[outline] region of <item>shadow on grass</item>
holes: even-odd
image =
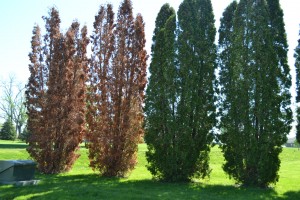
[[[271,189],[266,190],[254,188],[238,188],[233,186],[213,185],[209,185],[198,183],[164,183],[151,180],[131,180],[112,178],[103,178],[93,174],[89,174],[87,175],[44,175],[36,177],[42,181],[39,185],[35,186],[16,187],[10,186],[0,186],[0,199],[13,199],[17,198],[28,199],[45,199],[49,200],[68,199],[173,199],[213,199],[217,200],[232,199],[249,199],[253,200],[272,199],[299,199],[300,193],[288,192],[282,197],[278,197],[275,191]]]
[[[20,142],[21,143],[16,142],[15,143],[5,144],[0,144],[0,149],[25,149],[29,146],[28,145]]]
[[[284,195],[284,198],[282,199],[292,199],[293,200],[293,199],[297,200],[295,199],[299,200],[300,198],[300,191],[288,191],[290,192],[286,192]]]

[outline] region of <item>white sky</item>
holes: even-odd
[[[98,11],[100,4],[113,3],[116,14],[121,0],[1,0],[0,7],[0,80],[6,79],[10,74],[14,74],[18,80],[26,83],[29,76],[28,65],[29,63],[28,54],[31,48],[30,43],[32,35],[32,30],[35,23],[39,24],[42,27],[44,27],[44,23],[41,17],[48,14],[48,9],[54,5],[58,8],[62,22],[61,27],[63,31],[67,30],[70,25],[75,18],[79,20],[79,22],[88,26],[89,35],[92,31],[92,25],[94,21],[94,16]],[[143,16],[146,25],[145,29],[147,42],[146,47],[149,55],[150,53],[151,42],[156,17],[161,7],[165,3],[169,3],[177,11],[180,4],[183,0],[132,0],[135,15],[140,12]],[[294,60],[293,55],[299,36],[300,13],[299,8],[300,4],[300,0],[280,0],[281,5],[284,12],[284,19],[286,26],[287,35],[289,46],[289,61],[292,71],[294,71]],[[216,23],[216,27],[218,31],[220,18],[224,10],[233,0],[212,0]]]

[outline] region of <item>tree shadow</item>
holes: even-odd
[[[300,198],[300,191],[289,191],[285,193],[284,192],[283,199],[294,200],[299,200]]]
[[[12,143],[10,144],[0,144],[0,149],[25,149],[29,146],[27,144],[21,143]]]
[[[94,174],[89,174],[85,175],[46,175],[38,176],[41,180],[40,184],[35,186],[15,187],[7,187],[1,188],[0,199],[13,199],[19,197],[27,199],[82,199],[173,199],[211,199],[215,200],[234,199],[249,199],[253,200],[272,199],[299,199],[299,193],[286,193],[283,198],[279,198],[276,192],[272,189],[244,188],[221,185],[210,185],[198,183],[164,183],[151,180],[133,180],[113,178],[104,178]]]

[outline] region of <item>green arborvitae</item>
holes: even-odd
[[[219,66],[220,70],[219,77],[219,114],[221,121],[220,126],[222,130],[222,123],[226,123],[226,118],[222,117],[227,114],[230,106],[229,96],[231,91],[232,91],[230,87],[231,85],[232,68],[231,67],[231,54],[234,37],[233,36],[233,28],[234,14],[237,8],[237,2],[233,1],[225,10],[221,19],[219,31]]]
[[[210,147],[213,140],[213,128],[215,124],[215,111],[216,113],[214,94],[214,87],[216,63],[216,45],[214,44],[216,32],[214,21],[215,23],[211,0],[186,0],[179,6],[178,17],[178,52],[179,74],[179,81],[180,85],[178,98],[178,117],[177,126],[178,136],[176,139],[179,145],[176,147],[178,153],[176,162],[178,169],[178,179],[190,179],[193,177],[203,178],[209,175],[210,171],[209,164],[209,157]]]
[[[145,111],[146,115],[146,129],[145,140],[148,146],[148,151],[146,156],[149,163],[148,168],[155,177],[168,181],[173,181],[178,179],[179,172],[179,166],[177,166],[178,142],[176,132],[176,89],[177,91],[176,80],[175,49],[176,15],[174,9],[167,4],[162,6],[162,7],[156,19],[156,27],[154,31],[152,50],[152,58],[149,70],[151,74],[146,93]]]
[[[278,66],[280,72],[278,75],[279,85],[281,93],[281,108],[285,115],[285,124],[282,128],[282,132],[289,133],[291,127],[290,127],[292,120],[292,111],[290,108],[291,100],[291,96],[290,89],[292,85],[292,79],[290,71],[290,67],[288,64],[288,47],[287,38],[283,16],[284,16],[283,11],[280,5],[280,0],[267,0],[268,8],[270,15],[270,20],[271,30],[273,38],[273,45],[274,45],[277,58]]]
[[[294,56],[296,60],[295,59],[296,76],[296,92],[297,96],[296,101],[298,104],[300,101],[300,38],[298,41],[298,46],[296,47]],[[300,108],[297,108],[297,119],[298,123],[296,128],[297,132],[296,138],[297,138],[298,143],[300,143]]]
[[[282,77],[279,77],[284,80],[283,84],[287,84],[283,89],[284,91],[289,89],[291,85],[291,79],[290,68],[288,65],[288,48],[287,39],[284,20],[283,19],[283,11],[280,5],[279,0],[267,0],[270,16],[270,22],[273,39],[273,42],[279,63],[278,66],[279,66],[282,73]],[[285,98],[289,100],[290,100],[290,93],[288,90],[285,95],[289,95]]]
[[[17,135],[16,130],[11,120],[6,120],[2,127],[0,131],[0,139],[5,140],[15,140]]]
[[[233,28],[233,34],[234,40],[229,52],[230,71],[228,80],[224,75],[227,72],[221,72],[221,85],[227,88],[225,94],[226,108],[222,112],[222,131],[220,136],[221,142],[221,146],[226,161],[223,167],[224,170],[239,183],[261,187],[265,187],[278,181],[278,172],[280,165],[279,154],[282,150],[281,145],[285,143],[287,134],[289,133],[291,121],[291,116],[289,106],[291,102],[285,98],[290,95],[288,91],[289,86],[289,81],[283,80],[284,73],[288,73],[283,70],[284,56],[279,54],[279,49],[276,45],[279,39],[272,34],[272,31],[277,30],[282,34],[276,26],[272,26],[268,4],[264,1],[252,0],[241,0],[235,12]],[[222,80],[226,80],[222,85]]]

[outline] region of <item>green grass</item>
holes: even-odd
[[[112,178],[102,178],[88,167],[87,149],[83,148],[80,151],[81,155],[70,172],[58,175],[48,175],[36,174],[36,178],[41,180],[40,185],[19,187],[8,185],[0,185],[0,200],[13,199],[39,199],[52,200],[68,199],[72,200],[77,199],[170,199],[214,199],[218,200],[231,199],[235,200],[238,199],[252,200],[259,199],[300,199],[300,152],[296,149],[287,149],[286,147],[281,155],[282,162],[280,172],[280,181],[270,189],[246,188],[236,187],[233,180],[231,180],[226,176],[221,167],[224,159],[220,150],[215,146],[211,152],[211,165],[212,171],[210,179],[202,180],[196,180],[192,183],[166,183],[158,182],[152,179],[151,175],[147,170],[145,166],[147,162],[145,158],[146,146],[143,144],[139,146],[139,151],[138,155],[139,163],[129,177],[124,179]],[[8,142],[0,140],[0,159],[28,159],[29,156],[25,149],[26,144],[18,142]]]

